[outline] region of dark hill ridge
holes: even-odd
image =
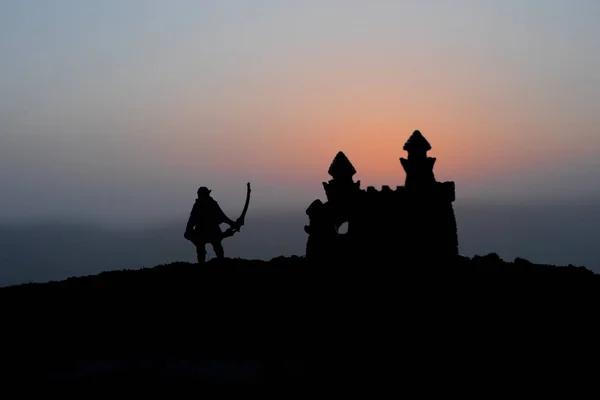
[[[506,263],[494,254],[485,257],[461,258],[443,265],[402,264],[398,261],[379,261],[369,265],[315,265],[300,257],[282,257],[267,261],[232,259],[210,261],[204,266],[177,262],[148,269],[116,271],[42,284],[29,284],[0,288],[2,324],[3,372],[7,382],[22,379],[32,382],[64,379],[68,382],[88,376],[106,383],[115,379],[189,382],[254,379],[293,380],[355,380],[414,381],[418,378],[468,376],[505,370],[504,363],[511,362],[511,371],[563,370],[589,364],[595,369],[600,334],[595,318],[600,298],[600,276],[582,267],[537,265],[521,260]]]

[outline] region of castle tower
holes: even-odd
[[[354,191],[358,189],[360,185],[360,181],[356,182],[353,181],[353,177],[356,173],[356,170],[345,154],[340,151],[334,158],[329,168],[328,173],[333,179],[329,180],[329,182],[323,182],[323,186],[327,195],[328,201],[336,203],[343,202],[350,199]]]
[[[334,158],[327,173],[335,179],[342,180],[352,180],[352,177],[356,174],[356,170],[352,164],[344,153],[340,151]]]
[[[355,208],[355,201],[360,189],[360,181],[354,182],[353,177],[356,173],[356,170],[344,153],[340,151],[334,158],[328,170],[328,174],[333,178],[327,182],[323,182],[323,186],[326,194],[328,207],[330,207],[330,213],[337,232],[340,226],[346,222],[348,223],[348,233],[352,232],[351,225],[352,215]]]
[[[408,152],[408,159],[400,158],[401,164],[406,173],[406,177],[405,186],[408,190],[426,188],[431,187],[436,181],[433,170],[436,158],[426,156],[428,152],[432,147],[422,133],[416,129],[404,145],[403,149]]]

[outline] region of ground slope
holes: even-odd
[[[3,352],[2,369],[7,381],[50,382],[112,382],[116,380],[152,382],[278,381],[411,381],[441,377],[470,377],[502,373],[510,363],[510,371],[571,370],[577,365],[596,364],[598,330],[595,318],[600,298],[600,277],[583,267],[534,265],[523,260],[507,263],[493,255],[429,265],[391,260],[362,265],[310,265],[302,257],[278,258],[270,261],[230,260],[209,262],[205,267],[180,262],[148,269],[118,271],[48,283],[13,286],[0,289]]]

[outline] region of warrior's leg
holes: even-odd
[[[206,259],[206,251],[205,244],[203,243],[199,243],[196,245],[196,249],[198,264],[204,264]]]
[[[221,241],[214,241],[212,244],[213,249],[215,252],[216,258],[219,259],[223,259],[224,257],[224,249],[222,245]]]

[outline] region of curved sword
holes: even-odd
[[[240,231],[241,225],[242,227],[245,223],[245,217],[248,209],[251,191],[250,182],[247,183],[247,188],[245,204],[242,212],[240,216],[236,221],[239,225],[238,229],[229,228],[224,232],[223,233],[223,238],[231,237],[232,236],[236,233]]]
[[[248,209],[251,191],[250,182],[247,183],[247,188],[245,204],[241,216],[235,221],[240,225],[240,229],[245,223],[245,217]],[[239,231],[239,229],[238,229],[234,231]]]

